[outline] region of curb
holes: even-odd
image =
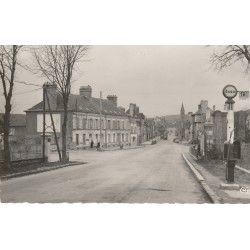
[[[214,192],[209,186],[206,182],[204,178],[190,162],[185,156],[183,152],[182,155],[185,161],[188,165],[198,181],[201,185],[204,190],[209,197],[212,202],[212,203],[217,204],[221,204],[221,198],[214,193]]]
[[[121,150],[125,150],[136,149],[146,147],[144,146],[136,146],[138,147],[126,148],[120,149],[120,148],[108,150],[106,150],[104,148],[103,152],[116,151]]]
[[[87,163],[80,162],[78,163],[70,163],[57,166],[53,167],[47,167],[39,169],[33,170],[30,171],[17,173],[3,176],[0,179],[2,180],[6,180],[14,178],[19,177],[35,174],[39,173],[46,172],[54,170],[61,168],[67,167],[69,166],[73,166],[82,164],[86,164]]]
[[[241,167],[237,165],[234,167],[248,174],[250,174],[250,171]]]

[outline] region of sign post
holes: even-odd
[[[225,184],[223,183],[219,186],[224,189],[228,189],[233,190],[231,189],[239,190],[239,185],[234,183],[234,170],[236,162],[237,161],[235,160],[240,158],[240,152],[236,157],[234,153],[234,152],[237,148],[234,142],[234,109],[234,105],[235,101],[233,99],[239,92],[240,99],[243,99],[248,97],[249,95],[248,91],[238,91],[236,87],[233,85],[226,85],[223,89],[222,93],[227,100],[225,103],[225,107],[226,107],[228,112],[227,115],[227,141],[225,141],[224,146],[224,159],[226,159],[226,177],[227,183]]]
[[[227,101],[225,103],[228,109],[227,118],[227,141],[230,143],[228,144],[233,143],[234,139],[234,112],[233,110],[235,101],[233,99],[237,94],[238,92],[235,86],[231,85],[228,85],[223,88],[223,94],[227,99]]]
[[[227,99],[227,101],[225,103],[227,107],[228,112],[227,115],[227,140],[224,145],[224,150],[228,151],[227,152],[226,161],[226,180],[229,182],[233,182],[234,178],[234,171],[230,171],[231,174],[232,172],[232,176],[233,177],[229,176],[229,167],[232,168],[234,168],[232,160],[230,160],[231,152],[231,145],[233,144],[234,140],[234,112],[233,110],[235,101],[233,99],[237,94],[238,92],[235,86],[231,85],[226,85],[223,89],[223,94]]]

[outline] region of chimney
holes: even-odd
[[[132,118],[135,114],[135,104],[131,103],[130,104],[129,109],[129,113]]]
[[[206,113],[206,109],[208,106],[208,101],[206,100],[201,100],[200,106],[201,104],[201,109],[202,113]]]
[[[47,93],[48,99],[50,106],[51,110],[55,110],[57,106],[57,85],[53,83],[47,82],[46,81],[45,86]],[[46,95],[45,97],[46,99],[45,104],[45,109],[47,110],[49,109]]]
[[[87,85],[89,86],[81,86],[79,90],[80,97],[81,96],[83,96],[89,99],[92,97],[92,90],[91,86]]]
[[[215,112],[215,105],[213,105],[213,112]]]
[[[111,101],[117,108],[117,96],[115,95],[108,95],[107,98],[107,100]]]
[[[139,115],[139,107],[136,107],[136,114]]]
[[[201,105],[199,103],[198,107],[198,111],[201,111]]]

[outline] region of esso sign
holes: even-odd
[[[228,85],[224,87],[223,90],[223,94],[226,98],[230,99],[234,98],[237,94],[238,91],[237,90],[235,86],[231,85]]]

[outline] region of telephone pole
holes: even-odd
[[[102,149],[102,91],[100,91],[100,149]]]
[[[43,86],[43,138],[42,142],[43,140],[42,151],[42,157],[44,163],[45,161],[45,87],[46,87],[44,83]]]

